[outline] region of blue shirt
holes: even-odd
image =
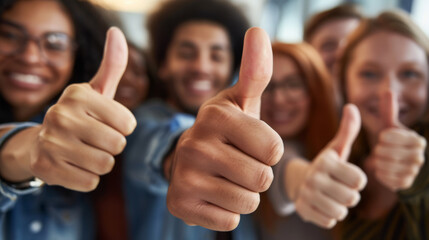
[[[191,227],[169,213],[166,206],[166,195],[169,183],[164,179],[162,171],[162,159],[174,144],[179,135],[194,123],[194,116],[177,113],[161,102],[151,102],[137,110],[136,115],[138,126],[135,131],[129,138],[123,170],[126,207],[129,231],[129,235],[132,239],[145,240],[207,240],[214,239],[216,232],[197,226]],[[61,187],[49,186],[19,190],[12,188],[0,180],[0,240],[91,240],[95,239],[96,222],[94,216],[90,194],[73,191]],[[234,240],[251,240],[255,239],[253,222],[251,216],[242,216],[240,225],[234,232]],[[0,145],[7,139],[8,133],[0,138]],[[19,125],[15,130],[29,126],[25,123]],[[34,120],[40,123],[44,117],[39,117],[40,121]]]
[[[157,100],[146,103],[135,111],[137,122],[137,128],[129,138],[124,154],[125,160],[124,171],[126,196],[134,196],[126,199],[128,208],[128,221],[131,225],[131,235],[133,239],[179,240],[206,240],[215,239],[216,232],[197,226],[189,226],[179,219],[170,214],[166,205],[166,198],[168,187],[168,183],[163,175],[162,164],[163,160],[175,144],[182,132],[192,126],[195,120],[195,116],[177,112],[165,103]],[[239,226],[233,232],[233,240],[251,240],[256,239],[255,229],[251,215],[242,215]]]

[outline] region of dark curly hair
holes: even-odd
[[[102,58],[106,31],[107,31],[110,25],[103,14],[93,5],[87,1],[75,0],[55,0],[62,6],[69,15],[74,25],[75,35],[75,40],[78,46],[75,55],[75,62],[73,71],[68,84],[83,82],[89,81],[95,74],[98,68]],[[11,107],[0,95],[0,123],[9,122],[14,121]],[[6,11],[13,7],[14,4],[21,0],[1,0],[0,5],[0,17]],[[57,97],[51,100],[54,102],[57,100],[61,93],[59,93]]]
[[[154,62],[154,67],[158,69],[160,65],[164,62],[168,48],[171,42],[176,29],[184,23],[191,21],[208,21],[216,23],[224,27],[227,31],[229,35],[233,53],[234,60],[232,69],[237,70],[240,65],[243,45],[243,41],[246,30],[250,27],[247,19],[238,7],[235,6],[231,3],[224,0],[170,0],[161,5],[158,9],[149,16],[147,22],[147,28],[149,32],[150,44],[150,56]]]

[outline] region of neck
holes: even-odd
[[[28,121],[42,111],[44,107],[39,107],[25,106],[21,106],[19,107],[14,107],[13,111],[14,119],[19,122],[26,121]]]

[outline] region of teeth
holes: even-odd
[[[193,88],[198,91],[210,91],[212,89],[212,85],[210,81],[208,80],[198,80],[200,81],[196,81],[192,84],[192,88]]]
[[[29,84],[42,84],[43,82],[41,78],[35,75],[26,74],[16,73],[12,73],[11,76],[14,79],[20,82],[26,83]]]

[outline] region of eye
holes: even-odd
[[[335,41],[332,40],[324,42],[321,46],[321,50],[325,52],[332,52],[336,50],[338,46],[338,43]]]
[[[304,84],[303,81],[297,78],[295,78],[288,80],[286,83],[287,87],[291,89],[300,89],[304,88]]]
[[[182,59],[187,60],[193,59],[195,56],[195,55],[194,51],[193,51],[189,49],[182,49],[177,52],[177,56]]]
[[[225,58],[224,57],[222,54],[218,53],[213,53],[212,56],[212,60],[215,62],[223,62]]]
[[[400,72],[400,78],[405,80],[410,79],[417,79],[421,77],[421,73],[417,71],[413,70],[405,70]]]
[[[371,81],[375,81],[379,79],[381,74],[374,70],[363,70],[359,72],[359,76],[365,80]]]
[[[20,39],[20,35],[10,31],[4,30],[0,30],[0,38],[4,40],[8,40],[11,41],[15,40]]]
[[[65,34],[61,33],[50,33],[44,36],[44,44],[43,44],[46,49],[46,50],[53,51],[66,51],[72,48],[72,42],[70,38]]]

